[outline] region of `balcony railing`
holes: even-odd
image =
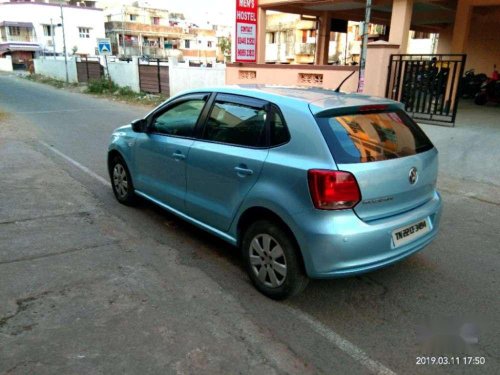
[[[30,35],[8,35],[6,38],[8,42],[35,42],[35,38]]]
[[[175,27],[159,25],[153,25],[140,23],[128,22],[110,21],[112,22],[105,22],[105,26],[106,32],[110,32],[123,33],[123,31],[135,35],[142,34],[151,35],[174,36],[180,36],[186,34],[184,29],[180,27]]]
[[[124,49],[122,45],[118,45],[118,54],[128,56],[143,56],[143,55],[155,58],[163,58],[167,57],[173,53],[169,52],[173,50],[167,50],[160,48],[145,46],[141,48],[138,44],[132,45],[126,44]]]
[[[315,52],[315,44],[313,43],[296,43],[295,46],[295,54],[306,55],[313,55]]]

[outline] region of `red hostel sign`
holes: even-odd
[[[257,0],[236,0],[236,62],[256,62],[257,44],[257,8],[258,10]]]

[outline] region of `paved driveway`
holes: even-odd
[[[433,125],[423,125],[424,129],[438,148],[440,152],[440,174],[443,176],[495,185],[500,187],[500,105],[477,106],[470,100],[461,100],[455,127],[451,128]]]

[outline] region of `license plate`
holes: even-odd
[[[430,225],[426,219],[416,223],[397,229],[392,232],[392,237],[395,247],[398,247],[405,244],[410,242],[422,236],[427,233],[431,230]]]

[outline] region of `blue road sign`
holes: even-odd
[[[111,46],[110,39],[108,38],[97,39],[98,49],[99,55],[110,55],[111,53]]]

